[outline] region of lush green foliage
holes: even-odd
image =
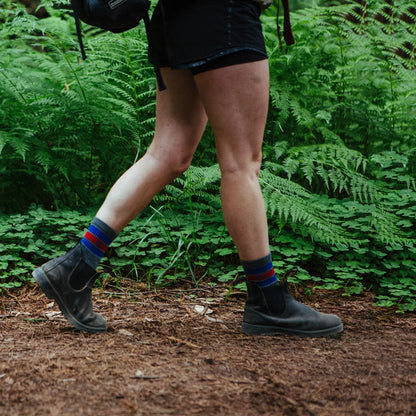
[[[311,281],[324,288],[343,288],[346,294],[359,294],[365,287],[377,291],[379,305],[389,306],[397,303],[402,311],[416,309],[416,191],[415,187],[416,159],[415,115],[416,95],[416,8],[405,1],[389,2],[371,1],[315,2],[313,8],[305,9],[303,1],[294,2],[299,8],[291,15],[296,44],[288,49],[282,44],[276,31],[275,8],[269,9],[263,18],[271,72],[270,108],[264,147],[264,168],[260,177],[270,218],[270,238],[276,269],[283,271],[295,265],[299,267],[298,282]],[[84,207],[96,205],[117,176],[144,152],[152,136],[153,123],[154,75],[147,61],[143,27],[121,35],[99,33],[93,29],[85,29],[88,60],[79,62],[73,23],[66,13],[52,8],[53,1],[44,1],[51,17],[39,21],[8,1],[0,0],[2,21],[0,75],[0,209],[10,214],[1,218],[1,287],[8,287],[26,279],[32,266],[66,249],[67,233],[80,235],[94,213],[80,214]],[[237,276],[237,261],[231,241],[223,225],[218,194],[219,172],[216,165],[211,132],[207,130],[191,169],[156,198],[152,207],[123,231],[103,264],[106,271],[160,284],[181,278],[197,283],[206,276],[222,281],[233,281]],[[34,202],[48,208],[72,207],[79,210],[51,212],[30,205]]]
[[[2,30],[2,51],[0,95],[2,101],[0,109],[0,145],[2,161],[0,169],[2,180],[0,184],[1,208],[7,211],[24,210],[32,200],[54,208],[66,206],[87,205],[94,203],[125,168],[144,150],[150,139],[154,119],[153,108],[154,82],[152,69],[147,62],[146,55],[147,45],[143,36],[119,36],[111,38],[111,45],[108,36],[93,36],[96,31],[91,32],[87,62],[78,63],[75,41],[72,18],[62,18],[61,12],[46,19],[39,20],[17,8],[12,11],[3,11],[6,21]],[[18,187],[20,192],[9,192]]]
[[[174,209],[167,204],[157,208],[149,208],[143,216],[133,221],[114,242],[101,264],[103,275],[121,276],[145,281],[152,287],[180,280],[191,281],[196,286],[203,277],[218,275],[218,270],[223,270],[218,281],[227,281],[236,277],[237,272],[227,256],[234,252],[231,241],[221,218],[217,216],[209,217],[193,211],[179,211],[177,205]],[[39,265],[46,259],[62,254],[78,242],[93,214],[93,211],[84,212],[64,210],[56,212],[35,207],[31,207],[26,214],[17,214],[1,217],[0,232],[2,239],[0,246],[0,270],[1,274],[0,289],[18,286],[27,279],[35,265]]]
[[[403,309],[415,309],[415,206],[416,137],[414,131],[415,122],[416,84],[414,75],[416,42],[415,33],[416,9],[405,2],[388,3],[371,1],[363,2],[347,2],[341,5],[302,10],[295,14],[296,46],[286,50],[273,30],[274,18],[264,18],[270,55],[272,103],[265,146],[265,171],[272,173],[264,183],[266,199],[278,213],[284,228],[289,223],[292,231],[314,240],[314,254],[301,256],[303,260],[310,258],[305,270],[324,279],[324,287],[347,287],[347,293],[359,293],[363,287],[381,288],[378,304],[388,305],[399,300]],[[326,244],[332,241],[330,251]]]

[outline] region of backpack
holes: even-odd
[[[149,28],[150,24],[149,16],[150,0],[70,0],[74,14],[78,40],[80,47],[82,57],[85,61],[86,56],[83,44],[80,24],[80,20],[90,25],[116,33],[124,32],[137,26],[143,19],[145,26],[148,40],[151,45],[152,41]],[[288,0],[282,0],[284,15],[284,26],[283,35],[287,45],[293,44],[294,40],[291,28],[289,14],[289,4]],[[161,77],[159,65],[156,63],[154,66],[159,90],[163,90],[166,88]],[[272,4],[273,0],[253,0],[264,10]],[[280,40],[280,30],[279,23],[277,23],[279,38]],[[279,1],[278,6],[277,21],[279,17]]]
[[[80,20],[92,26],[118,33],[128,30],[138,25],[141,20],[147,21],[150,4],[150,0],[70,0],[74,14],[76,25],[77,33],[83,59],[87,58],[86,57],[83,45],[80,27]]]
[[[151,42],[149,27],[150,22],[149,17],[150,0],[70,0],[74,14],[78,40],[80,47],[82,57],[85,61],[86,56],[83,44],[81,31],[80,20],[90,25],[116,33],[120,33],[136,27],[143,19],[149,43]],[[155,64],[155,71],[159,89],[162,90],[166,88],[161,77],[159,66]]]

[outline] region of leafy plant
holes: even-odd
[[[149,142],[154,119],[153,106],[154,85],[152,68],[147,62],[147,45],[141,38],[130,34],[110,38],[106,35],[87,37],[89,47],[88,58],[85,63],[78,62],[78,53],[72,50],[75,46],[72,34],[72,20],[53,18],[39,20],[13,8],[14,18],[5,22],[0,33],[3,49],[0,70],[0,94],[3,104],[0,110],[0,154],[1,160],[0,209],[7,211],[21,211],[34,200],[50,207],[90,205],[97,201],[121,172],[141,154]],[[23,192],[12,193],[18,182]]]
[[[262,18],[270,65],[270,105],[264,145],[264,165],[260,177],[270,220],[270,239],[275,268],[279,275],[296,265],[299,270],[294,282],[341,290],[350,297],[368,289],[376,291],[379,306],[396,306],[402,312],[416,309],[415,271],[416,143],[413,112],[416,104],[415,53],[416,8],[407,1],[300,1],[295,2],[291,18],[297,44],[287,48],[280,42],[276,27],[276,8],[271,7]],[[1,288],[11,287],[29,279],[32,268],[74,244],[68,233],[77,240],[95,212],[89,208],[98,204],[116,177],[143,154],[153,135],[155,82],[153,71],[147,60],[143,27],[117,36],[84,26],[88,59],[80,62],[73,23],[65,1],[42,1],[49,18],[37,19],[16,3],[0,0],[0,79],[0,210],[9,213],[1,217]],[[196,285],[203,279],[231,284],[241,272],[230,237],[226,232],[220,210],[219,185],[220,172],[216,163],[212,133],[208,128],[189,170],[155,198],[154,204],[119,235],[102,264],[107,274],[125,276],[144,281],[150,286],[180,282]]]

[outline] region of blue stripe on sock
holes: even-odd
[[[276,275],[274,275],[269,278],[265,280],[261,281],[257,281],[256,283],[259,287],[263,287],[263,288],[271,285],[276,282],[277,282],[277,278]]]
[[[268,271],[273,267],[273,263],[270,261],[269,263],[264,266],[258,268],[252,269],[248,269],[244,268],[244,271],[246,275],[255,275],[267,272]]]
[[[89,231],[105,243],[107,246],[111,244],[112,240],[103,232],[99,229],[93,225],[91,224],[88,229]]]
[[[90,252],[96,256],[101,259],[102,258],[104,253],[93,244],[85,238],[82,238],[81,240],[81,244],[85,246]]]

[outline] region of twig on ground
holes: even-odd
[[[192,348],[196,348],[201,349],[202,347],[198,345],[192,343],[185,340],[182,340],[172,336],[169,336],[166,338],[172,341],[177,342],[177,343],[186,345]]]

